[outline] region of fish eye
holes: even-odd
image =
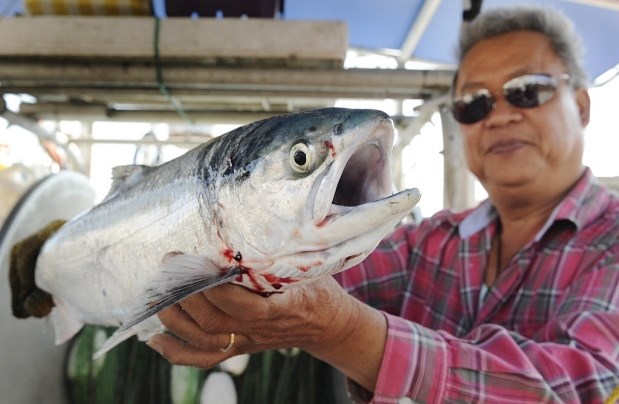
[[[310,149],[305,143],[300,142],[294,145],[291,149],[289,159],[290,164],[294,171],[298,173],[305,173],[309,172],[312,166],[312,157]]]

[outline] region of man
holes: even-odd
[[[236,286],[225,285],[192,297],[159,315],[173,335],[158,335],[148,343],[172,362],[208,368],[238,353],[296,346],[337,367],[349,378],[352,397],[359,401],[396,402],[401,399],[431,403],[456,402],[604,402],[619,384],[619,198],[595,182],[589,169],[582,165],[583,131],[589,120],[589,101],[575,34],[569,22],[552,9],[520,8],[485,12],[463,29],[460,45],[461,59],[453,90],[453,111],[463,133],[467,165],[487,190],[490,199],[471,211],[459,213],[441,212],[417,225],[399,227],[362,264],[338,275],[339,284],[329,278],[266,299]]]

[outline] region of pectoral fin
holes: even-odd
[[[104,344],[101,349],[93,355],[95,359],[118,344],[136,333],[133,327],[164,309],[198,292],[229,282],[241,273],[241,268],[233,267],[222,270],[206,257],[177,254],[168,254],[163,261],[163,267],[161,271],[153,281],[149,283],[145,293],[137,299],[136,303],[130,311],[130,314],[122,325]]]

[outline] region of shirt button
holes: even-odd
[[[414,404],[413,400],[411,398],[407,397],[403,397],[399,399],[398,404]]]

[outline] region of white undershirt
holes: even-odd
[[[489,287],[488,286],[484,281],[481,285],[481,289],[480,289],[478,306],[481,307],[489,291]]]

